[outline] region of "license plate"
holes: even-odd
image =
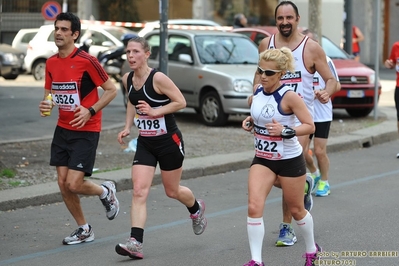
[[[360,90],[349,90],[347,94],[348,98],[363,98],[364,96],[364,91]]]

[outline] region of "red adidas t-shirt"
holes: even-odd
[[[399,42],[395,42],[392,47],[389,59],[392,60],[395,65],[396,75],[397,73],[396,82],[396,87],[399,87]]]
[[[74,111],[77,106],[81,105],[88,108],[95,104],[99,100],[99,96],[97,87],[101,85],[108,80],[108,76],[96,58],[76,48],[67,58],[60,58],[58,54],[55,54],[46,61],[46,68],[45,89],[49,90],[53,96],[53,100],[59,109],[59,116],[57,125],[63,128],[78,131],[84,131],[101,132],[102,111],[98,111],[82,128],[78,129],[69,124],[74,118]]]

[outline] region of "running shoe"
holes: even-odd
[[[89,230],[88,232],[82,228],[80,227],[71,233],[71,235],[65,238],[64,237],[63,244],[66,245],[70,245],[79,244],[85,242],[90,242],[94,240],[94,233],[91,226],[89,224]]]
[[[204,215],[205,209],[205,204],[203,200],[198,198],[199,210],[196,214],[191,214],[190,217],[192,220],[192,224],[193,230],[196,235],[199,235],[203,233],[206,228],[207,224],[207,220]]]
[[[313,206],[313,198],[311,193],[312,191],[313,185],[314,187],[314,182],[315,180],[313,179],[311,174],[306,174],[306,181],[308,189],[305,189],[304,201],[304,205],[305,209],[309,211],[310,212]]]
[[[108,189],[108,193],[106,197],[103,199],[101,199],[101,201],[104,206],[106,210],[106,215],[109,220],[112,220],[118,215],[119,211],[119,202],[116,196],[116,188],[114,183],[110,181],[107,181],[100,184],[104,187]]]
[[[399,153],[397,153],[396,158],[398,158],[399,160]]]
[[[329,184],[322,180],[320,180],[319,183],[317,190],[315,194],[316,196],[323,197],[328,196],[330,193],[330,188]]]
[[[124,256],[128,256],[133,259],[142,259],[144,258],[143,253],[143,244],[136,240],[135,238],[131,237],[126,244],[120,244],[116,245],[115,250],[117,254]]]
[[[321,178],[321,175],[320,174],[317,176],[313,174],[311,174],[311,175],[314,180],[313,187],[312,186],[312,191],[313,193],[316,189],[316,187]]]
[[[321,263],[315,261],[320,261],[320,254],[318,253],[322,252],[322,248],[317,244],[316,245],[317,251],[314,253],[305,253],[303,256],[303,258],[306,258],[306,261],[304,266],[313,266],[318,265]]]
[[[280,226],[280,233],[278,238],[275,244],[277,246],[290,246],[294,245],[297,241],[297,239],[294,231],[290,224],[281,223]]]
[[[242,266],[264,266],[264,263],[262,262],[257,262],[253,260],[252,260],[247,263]]]

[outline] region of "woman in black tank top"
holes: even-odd
[[[150,55],[150,48],[146,40],[141,37],[135,37],[128,42],[126,52],[129,65],[133,71],[124,75],[122,81],[128,93],[129,100],[127,106],[125,127],[118,135],[119,144],[124,144],[123,138],[130,134],[130,130],[134,123],[138,129],[139,133],[136,152],[133,160],[132,173],[133,190],[130,238],[126,244],[118,244],[115,249],[119,255],[137,259],[143,259],[143,241],[144,229],[147,215],[146,210],[146,202],[158,162],[161,170],[161,176],[166,195],[181,202],[189,211],[194,233],[198,235],[203,233],[207,225],[207,221],[204,215],[205,209],[205,204],[203,200],[197,199],[189,188],[180,185],[184,155],[184,144],[182,135],[176,124],[173,113],[186,107],[186,102],[184,97],[172,80],[163,73],[149,67],[146,61]]]

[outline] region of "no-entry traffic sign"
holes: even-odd
[[[56,16],[61,12],[61,7],[59,3],[54,1],[49,1],[43,4],[41,12],[43,17],[47,20],[55,20]]]

